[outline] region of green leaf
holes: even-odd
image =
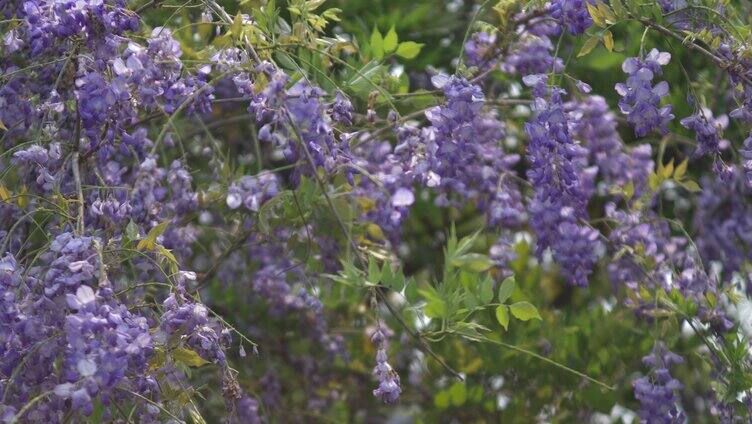
[[[508,306],[504,305],[499,305],[495,311],[495,315],[497,320],[502,327],[507,331],[510,318],[509,314],[509,310]]]
[[[130,220],[126,227],[125,232],[126,236],[131,240],[136,240],[139,236],[139,232],[138,227],[135,223],[134,221]]]
[[[489,277],[485,277],[480,283],[479,294],[479,298],[482,304],[487,304],[491,302],[493,298],[493,280]]]
[[[171,353],[172,358],[176,361],[184,364],[191,367],[199,367],[209,363],[209,362],[202,358],[199,354],[192,350],[187,348],[180,347],[173,350]]]
[[[616,23],[616,17],[609,7],[604,3],[598,0],[596,4],[600,15],[605,18],[606,23],[611,24]]]
[[[499,303],[505,303],[509,298],[515,289],[516,283],[514,276],[510,276],[505,279],[501,284],[499,289],[498,298]]]
[[[586,39],[577,55],[577,57],[582,57],[586,55],[592,51],[597,45],[600,38],[591,36],[587,39]]]
[[[399,43],[396,53],[397,55],[406,59],[411,59],[416,57],[420,52],[423,46],[423,44],[410,41]]]
[[[686,173],[688,165],[688,158],[685,158],[675,169],[673,174],[673,178],[678,181],[682,179],[682,178]]]
[[[457,257],[452,260],[452,265],[466,271],[478,273],[484,272],[493,266],[494,262],[486,255],[475,253],[469,253],[464,255]]]
[[[626,17],[627,15],[627,11],[624,5],[621,0],[611,0],[610,3],[613,10],[613,11],[617,17]]]
[[[447,313],[446,303],[440,296],[432,286],[425,286],[425,289],[419,289],[418,292],[424,297],[426,304],[424,308],[424,312],[428,318],[438,318],[445,317]]]
[[[307,0],[305,4],[307,10],[310,11],[314,11],[319,7],[326,1],[324,0]]]
[[[394,52],[398,45],[398,36],[395,30],[394,26],[392,26],[385,36],[383,40],[383,48],[385,53],[389,53]]]
[[[158,224],[152,228],[144,239],[140,240],[137,246],[137,250],[147,250],[152,251],[156,246],[156,240],[166,229],[170,222],[169,219]]]
[[[341,9],[337,8],[331,8],[324,11],[321,15],[322,17],[330,21],[334,21],[338,22],[342,21],[338,15],[343,11]]]
[[[536,307],[530,303],[526,301],[521,301],[510,305],[510,311],[512,315],[518,319],[523,321],[527,321],[531,319],[537,319],[542,320]]]
[[[467,390],[466,385],[462,382],[455,382],[449,389],[449,394],[451,401],[454,406],[461,406],[466,402],[467,398]]]
[[[230,31],[233,35],[238,36],[242,27],[243,17],[242,19],[242,15],[239,11],[234,18],[233,22],[230,27]]]
[[[680,183],[684,188],[691,192],[698,192],[702,190],[702,189],[697,182],[690,180]]]
[[[380,282],[381,278],[381,272],[379,268],[375,258],[371,255],[369,259],[368,272],[368,280],[372,285],[376,285]]]
[[[383,284],[389,287],[393,287],[395,282],[395,278],[391,268],[391,266],[388,260],[385,260],[382,266],[381,271],[381,280]],[[398,291],[402,288],[394,290]]]
[[[445,409],[449,406],[450,402],[450,396],[448,391],[444,390],[437,393],[434,397],[434,404],[437,408],[441,409]]]
[[[446,303],[440,299],[436,298],[428,301],[424,308],[424,312],[427,317],[432,318],[438,318],[445,317],[446,313]]]
[[[598,27],[605,28],[606,24],[603,17],[601,13],[597,7],[592,5],[588,2],[585,2],[586,6],[589,13],[593,21]]]
[[[613,35],[610,31],[606,30],[603,36],[603,41],[604,45],[609,52],[612,52],[614,47],[614,42]]]
[[[626,185],[623,190],[625,195],[627,199],[631,199],[634,195],[635,191],[634,183],[631,179]]]
[[[659,165],[659,173],[663,179],[667,179],[671,177],[673,175],[674,169],[674,160],[672,159],[667,165],[663,166],[664,165]]]
[[[384,52],[384,41],[382,35],[378,29],[379,28],[374,27],[370,40],[370,47],[374,58],[379,61],[383,60]]]

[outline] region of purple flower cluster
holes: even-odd
[[[561,58],[553,56],[554,46],[547,35],[536,36],[525,34],[511,47],[509,54],[505,56],[501,65],[502,70],[509,73],[516,73],[523,76],[534,74],[539,74],[551,72],[561,72],[564,68],[564,64]]]
[[[470,66],[475,66],[481,69],[484,69],[494,62],[495,58],[497,37],[496,34],[484,32],[480,31],[473,34],[465,44],[464,51],[467,58],[466,63]]]
[[[303,79],[297,82],[290,88],[285,88],[290,78],[283,72],[276,69],[270,64],[266,63],[257,66],[257,71],[263,73],[269,81],[264,88],[253,95],[248,110],[262,126],[259,132],[260,140],[271,143],[275,147],[281,149],[286,159],[290,162],[302,161],[317,168],[321,167],[328,172],[334,171],[336,167],[349,163],[350,152],[348,144],[335,138],[332,126],[332,118],[327,112],[328,107],[324,101],[324,91]],[[335,120],[347,122],[351,117],[351,108],[341,96],[332,107]]]
[[[750,188],[741,172],[737,171],[731,181],[725,181],[718,178],[703,178],[701,182],[704,188],[697,198],[698,207],[693,218],[694,239],[700,254],[706,264],[717,262],[723,266],[722,272],[725,277],[730,278],[734,272],[740,272],[745,262],[750,260],[750,249],[752,242],[750,236],[752,229],[752,207],[742,200],[752,193]]]
[[[379,384],[377,388],[373,390],[373,395],[385,403],[391,404],[397,401],[402,391],[399,376],[393,369],[387,361],[388,340],[391,330],[380,322],[371,335],[371,340],[377,349],[376,358],[376,365],[373,370],[373,374],[378,380]]]
[[[651,368],[649,375],[637,379],[633,384],[635,397],[640,403],[639,415],[642,423],[655,423],[682,424],[686,421],[686,417],[680,406],[677,391],[683,387],[680,382],[671,376],[670,368],[674,365],[683,363],[683,358],[669,351],[662,342],[657,342],[654,347],[652,353],[643,358],[643,364]]]
[[[139,23],[138,17],[126,10],[124,1],[56,1],[33,0],[20,2],[17,14],[22,18],[25,25],[21,27],[22,34],[21,39],[14,42],[17,51],[20,45],[29,49],[31,56],[37,56],[46,52],[64,40],[79,36],[88,41],[92,49],[101,49],[111,47],[98,45],[110,43],[114,37],[128,31],[134,31],[138,29]]]
[[[742,158],[742,169],[744,173],[746,181],[748,185],[752,186],[752,132],[744,141],[743,145],[739,152]]]
[[[566,30],[573,35],[577,35],[586,31],[594,23],[587,8],[587,3],[595,4],[594,0],[553,0],[549,7],[550,16],[557,21],[562,30]]]
[[[589,153],[589,161],[596,166],[605,183],[611,186],[623,187],[631,181],[635,189],[635,195],[639,196],[646,186],[648,178],[654,167],[650,145],[644,144],[632,147],[629,151],[624,145],[617,130],[617,123],[615,114],[610,110],[604,98],[599,96],[588,96],[582,100],[566,102],[565,106],[569,113],[571,135],[581,141]]]
[[[453,204],[449,194],[457,194],[464,200],[476,200],[480,209],[485,211],[490,225],[519,226],[524,218],[523,208],[517,186],[508,175],[519,160],[519,155],[505,154],[499,144],[504,135],[503,125],[493,115],[482,112],[484,97],[480,87],[458,77],[438,75],[432,78],[433,85],[445,92],[446,104],[426,110],[426,116],[432,125],[423,135],[425,142],[423,156],[419,156],[415,171],[427,187],[440,191],[436,202],[441,205]]]
[[[258,212],[262,204],[274,196],[279,192],[279,182],[276,174],[263,174],[256,176],[244,176],[234,183],[228,188],[226,200],[227,205],[232,209],[236,209],[242,205],[250,211]]]
[[[663,80],[654,86],[652,82],[655,77],[662,74],[662,66],[669,62],[671,55],[665,52],[660,52],[656,49],[652,49],[644,59],[636,57],[629,58],[622,64],[622,70],[629,75],[626,82],[616,84],[616,91],[622,97],[619,102],[619,106],[622,112],[627,115],[627,120],[634,128],[635,135],[641,138],[657,128],[663,135],[668,132],[667,124],[674,118],[671,105],[660,107],[661,98],[667,95],[669,91],[668,83]]]
[[[527,175],[535,193],[529,208],[531,217],[530,224],[537,238],[536,250],[540,256],[547,249],[551,250],[555,262],[559,265],[571,284],[585,286],[597,258],[598,232],[581,222],[587,218],[588,189],[586,184],[589,178],[584,171],[584,166],[587,162],[587,151],[573,140],[569,131],[568,115],[565,110],[562,98],[565,92],[557,87],[547,88],[547,76],[535,75],[523,78],[526,84],[532,87],[535,100],[533,105],[534,115],[524,126],[529,139],[527,157],[529,164]]]
[[[77,237],[69,233],[62,233],[53,240],[47,253],[42,255],[40,266],[30,269],[27,277],[11,254],[0,259],[0,276],[3,323],[0,327],[3,341],[0,351],[0,367],[4,375],[14,377],[2,385],[4,404],[16,411],[42,390],[51,390],[55,395],[43,401],[25,417],[29,422],[60,421],[66,410],[65,403],[69,398],[71,411],[87,415],[92,413],[94,398],[117,400],[123,398],[125,389],[148,396],[157,389],[153,375],[145,372],[154,347],[147,318],[132,312],[116,298],[107,278],[102,273],[92,246],[99,241],[88,237]],[[59,362],[63,372],[54,372]],[[143,413],[154,415],[144,408]]]
[[[410,208],[415,201],[415,195],[412,187],[414,178],[414,174],[410,164],[414,152],[421,144],[421,134],[416,128],[408,126],[399,126],[395,131],[399,143],[394,149],[390,143],[376,140],[363,143],[355,149],[355,163],[367,171],[369,176],[363,176],[353,192],[360,200],[364,220],[377,225],[389,240],[396,244],[401,233],[401,224],[407,216]]]
[[[682,126],[695,132],[698,145],[695,156],[699,157],[707,155],[715,156],[720,154],[721,146],[720,132],[728,126],[728,118],[724,115],[714,119],[712,112],[706,108],[700,108],[695,114],[680,121]]]
[[[224,365],[226,361],[224,345],[229,341],[229,330],[225,329],[210,320],[206,306],[172,294],[163,302],[164,313],[160,319],[160,331],[157,335],[161,342],[168,343],[167,337],[180,337],[183,343],[199,354],[203,358],[209,361]]]

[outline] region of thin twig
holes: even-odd
[[[83,235],[85,230],[84,225],[84,199],[82,190],[80,173],[79,166],[79,156],[78,152],[74,152],[72,159],[72,167],[73,175],[76,187],[78,199],[78,206],[77,229],[79,236]]]

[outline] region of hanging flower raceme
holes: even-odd
[[[616,84],[616,91],[622,97],[619,102],[619,106],[622,112],[627,115],[627,121],[633,126],[636,137],[642,137],[656,129],[663,134],[668,133],[667,125],[674,117],[671,105],[660,107],[660,99],[668,95],[669,87],[667,81],[662,81],[653,86],[652,80],[662,74],[662,66],[668,64],[671,54],[664,52],[660,52],[656,49],[652,49],[644,59],[636,57],[628,58],[622,65],[622,70],[629,75],[626,82]]]
[[[671,366],[683,363],[683,358],[669,351],[662,342],[657,342],[654,347],[652,353],[643,358],[643,364],[652,368],[649,374],[636,380],[633,384],[635,396],[640,403],[639,415],[642,423],[649,423],[682,424],[686,422],[686,417],[679,403],[680,399],[677,392],[683,387],[679,381],[672,377],[670,370]]]
[[[401,394],[400,378],[387,361],[388,340],[391,330],[380,322],[371,335],[371,340],[376,347],[377,351],[376,356],[376,365],[372,371],[378,380],[379,384],[377,388],[373,390],[373,394],[384,403],[395,403]]]
[[[634,195],[639,196],[646,187],[648,178],[654,167],[652,156],[651,146],[647,144],[635,146],[628,150],[624,144],[617,130],[617,123],[615,114],[609,109],[604,98],[600,96],[588,96],[582,100],[576,100],[565,103],[565,107],[569,113],[571,131],[574,138],[581,141],[589,153],[589,161],[598,168],[598,174],[603,177],[604,182],[610,186],[623,187],[631,182],[634,187]]]
[[[549,7],[551,17],[555,19],[560,26],[561,30],[566,30],[573,35],[577,35],[584,32],[594,23],[587,8],[587,3],[596,4],[594,0],[553,0]]]
[[[706,108],[700,108],[695,114],[680,121],[681,125],[688,129],[693,130],[696,134],[696,138],[698,145],[694,155],[698,157],[708,155],[714,156],[720,154],[722,141],[720,134],[728,125],[728,119],[726,115],[722,115],[714,119],[712,112]]]
[[[459,195],[462,199],[478,201],[479,207],[485,211],[490,225],[518,226],[524,219],[524,210],[518,190],[511,176],[513,166],[520,160],[518,155],[504,153],[499,144],[504,135],[503,124],[492,115],[482,112],[485,97],[479,86],[470,83],[464,79],[453,76],[438,75],[431,78],[434,86],[444,91],[447,104],[426,110],[426,116],[433,125],[423,134],[425,143],[423,155],[417,158],[416,172],[420,174],[425,185],[440,191],[437,201],[440,205],[453,205],[451,194]]]
[[[569,132],[569,124],[562,97],[566,93],[558,87],[547,87],[547,77],[543,75],[532,75],[524,78],[524,82],[533,88],[534,102],[533,106],[534,116],[524,125],[528,137],[527,158],[530,165],[527,176],[535,192],[530,207],[530,224],[537,238],[536,250],[540,256],[547,249],[551,250],[555,262],[559,265],[571,284],[585,286],[597,258],[598,232],[584,223],[587,218],[588,191],[585,182],[587,177],[582,172],[587,162],[587,151],[573,141]]]

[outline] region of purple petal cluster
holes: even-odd
[[[556,20],[562,30],[566,30],[573,35],[577,35],[586,31],[594,23],[587,8],[587,3],[595,4],[594,0],[554,0],[550,3],[549,10],[550,16]]]
[[[328,113],[328,108],[324,100],[324,91],[303,79],[285,89],[289,76],[267,63],[257,66],[257,71],[263,73],[268,80],[266,86],[254,95],[249,106],[249,111],[262,126],[259,132],[260,141],[268,142],[280,149],[289,162],[296,162],[300,160],[316,168],[320,167],[329,172],[333,172],[337,166],[349,163],[350,154],[348,144],[334,137],[332,125],[332,118]],[[344,104],[344,100],[340,99],[335,111],[346,115],[334,117],[338,119],[346,118],[350,108]]]
[[[617,130],[617,122],[615,114],[610,110],[604,98],[600,96],[588,96],[581,100],[567,102],[564,107],[569,111],[570,127],[571,133],[574,138],[581,141],[589,153],[589,162],[597,166],[599,174],[608,185],[623,187],[631,181],[635,188],[635,195],[639,196],[646,186],[648,177],[653,170],[654,164],[652,158],[650,145],[644,144],[633,147],[629,149],[625,146]]]
[[[529,165],[527,175],[535,193],[530,205],[530,225],[537,238],[536,252],[541,256],[546,249],[551,249],[554,261],[558,264],[571,284],[585,286],[597,260],[598,232],[582,222],[587,219],[587,205],[589,194],[587,183],[588,177],[583,171],[586,160],[587,151],[573,140],[569,131],[568,115],[565,110],[562,97],[566,93],[558,87],[547,88],[547,77],[539,75],[525,77],[524,82],[533,88],[534,102],[533,106],[534,116],[524,125],[528,137],[527,158]]]
[[[669,351],[662,342],[657,342],[654,347],[652,353],[643,358],[643,364],[652,368],[649,374],[636,380],[633,384],[635,397],[640,403],[639,417],[642,423],[653,423],[682,424],[686,422],[686,417],[680,406],[680,399],[677,392],[684,386],[672,376],[670,370],[671,366],[683,363],[683,358]]]
[[[481,31],[473,34],[464,46],[464,52],[466,56],[466,63],[470,66],[474,66],[483,69],[487,67],[494,62],[496,53],[496,46],[497,38],[496,34]]]
[[[690,130],[695,131],[698,146],[694,154],[698,157],[709,155],[715,156],[720,154],[721,146],[721,132],[728,124],[728,118],[724,115],[714,119],[712,112],[706,108],[700,108],[694,115],[684,118],[680,121],[681,125]]]
[[[258,212],[263,203],[276,195],[279,191],[279,181],[276,174],[267,173],[256,176],[244,176],[234,183],[228,188],[226,200],[227,205],[232,209],[236,209],[242,205],[250,211]]]
[[[539,74],[551,72],[561,72],[564,68],[564,64],[561,58],[552,56],[555,49],[548,36],[543,35],[541,36],[523,35],[511,48],[509,54],[504,57],[501,66],[502,70],[509,73],[516,73],[523,76],[534,74]]]
[[[622,113],[627,114],[627,121],[633,126],[636,137],[643,137],[657,128],[663,135],[668,132],[667,124],[674,118],[671,105],[660,107],[661,98],[666,96],[669,91],[668,82],[662,81],[653,86],[653,79],[662,74],[662,66],[669,62],[671,55],[665,52],[660,52],[656,49],[652,49],[644,59],[636,57],[628,58],[622,65],[622,70],[629,75],[626,82],[616,84],[616,91],[621,97],[619,104]]]
[[[506,154],[499,144],[504,135],[503,125],[493,115],[482,112],[484,96],[479,86],[470,83],[466,80],[453,76],[436,75],[432,80],[434,86],[444,91],[446,104],[426,110],[426,116],[432,125],[423,135],[425,142],[423,156],[418,158],[415,172],[426,186],[439,191],[436,202],[441,205],[453,205],[450,194],[457,194],[464,200],[476,200],[480,209],[485,210],[490,225],[518,226],[525,218],[518,189],[509,175],[519,159],[518,155]]]
[[[379,384],[377,388],[373,390],[373,395],[378,398],[383,402],[389,404],[395,403],[398,399],[402,391],[399,376],[387,361],[388,338],[391,331],[382,323],[379,324],[371,335],[371,342],[375,345],[377,350],[376,357],[376,365],[373,370],[373,374],[377,379]]]

